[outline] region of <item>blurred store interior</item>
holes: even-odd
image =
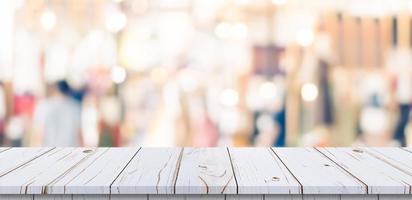
[[[275,146],[412,146],[412,0],[309,0],[45,0],[1,0],[0,5],[0,146]]]

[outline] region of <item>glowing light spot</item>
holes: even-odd
[[[302,88],[301,91],[301,95],[303,100],[309,102],[316,100],[316,99],[318,96],[318,89],[316,85],[312,83],[305,83]]]
[[[220,101],[222,105],[227,106],[234,106],[238,104],[239,100],[239,95],[237,91],[232,89],[226,89],[222,91],[220,95]]]

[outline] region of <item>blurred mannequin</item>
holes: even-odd
[[[57,146],[61,147],[72,146],[81,146],[80,128],[81,129],[80,123],[81,111],[80,104],[70,97],[71,90],[66,81],[59,81],[55,86],[51,88],[50,94],[48,98],[38,104],[35,111],[34,120],[38,140],[36,145],[49,146]]]

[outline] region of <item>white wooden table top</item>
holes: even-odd
[[[412,176],[412,149],[404,148],[141,148],[0,148],[0,194],[411,194]]]

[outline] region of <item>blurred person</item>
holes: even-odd
[[[80,133],[81,127],[81,107],[79,103],[71,97],[71,89],[66,81],[62,80],[57,82],[50,90],[49,96],[44,100],[38,103],[34,115],[34,124],[38,141],[36,143],[43,146],[60,146],[64,147],[71,146],[81,146],[82,144]]]
[[[21,147],[23,143],[22,140],[24,134],[26,130],[26,125],[25,120],[23,116],[14,116],[12,117],[11,117],[8,123],[7,122],[5,133],[6,131],[6,137],[9,143],[8,145],[12,146],[13,147]]]
[[[108,146],[108,147],[112,146],[117,147],[121,145],[120,125],[121,119],[121,103],[117,97],[113,95],[109,94],[109,95],[102,97],[99,103],[99,111],[101,115],[99,126],[101,131],[100,135],[99,146]]]

